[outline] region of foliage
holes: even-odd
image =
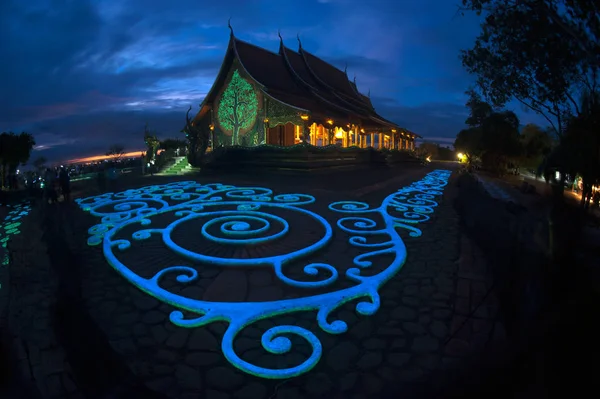
[[[199,123],[192,121],[189,117],[189,113],[192,109],[191,105],[186,114],[186,124],[182,132],[184,132],[188,141],[188,161],[192,166],[196,167],[201,165],[210,141],[210,127],[205,123]],[[213,147],[214,149],[214,142]]]
[[[540,165],[543,161],[551,152],[553,145],[553,141],[549,131],[542,128],[534,124],[528,124],[522,129],[520,138],[522,149],[521,165],[531,170],[537,170]]]
[[[159,148],[165,150],[176,150],[182,148],[186,148],[188,143],[184,140],[178,139],[174,139],[171,138],[163,140],[160,143]]]
[[[110,146],[108,151],[105,155],[112,157],[117,161],[118,161],[122,158],[125,153],[125,148],[123,145],[119,144],[114,144]]]
[[[449,148],[434,143],[424,142],[419,145],[414,152],[418,155],[417,156],[425,158],[425,159],[429,157],[433,160],[437,160],[454,161],[456,158],[455,152]]]
[[[460,131],[455,139],[454,146],[457,151],[464,154],[466,156],[467,162],[470,166],[474,161],[474,160],[482,155],[483,150],[481,137],[482,133],[481,129],[477,127],[471,127]]]
[[[577,115],[581,112],[574,98],[582,87],[595,91],[600,58],[599,53],[600,24],[598,20],[600,6],[588,0],[462,0],[464,8],[485,15],[481,32],[472,48],[461,53],[462,62],[466,69],[477,77],[477,85],[485,97],[495,106],[502,106],[512,99],[516,99],[528,108],[544,116],[560,136],[563,132],[566,120],[573,114]]]
[[[600,102],[598,93],[586,93],[582,95],[580,107],[582,111],[580,115],[572,117],[568,120],[564,135],[556,148],[550,155],[547,168],[557,167],[573,176],[578,175],[582,177],[583,182],[582,207],[588,207],[592,193],[592,186],[600,184]]]
[[[438,144],[438,160],[453,161],[457,160],[456,159],[456,152],[451,149],[447,147],[439,146]]]
[[[417,155],[422,156],[426,158],[431,156],[431,159],[438,159],[439,151],[439,146],[434,143],[424,142],[420,144],[416,150]]]
[[[467,107],[470,111],[469,116],[465,122],[469,127],[478,127],[482,125],[486,119],[492,114],[493,110],[492,106],[486,102],[482,100],[480,95],[473,89],[469,89],[466,93],[469,97],[469,98],[466,104]]]
[[[155,159],[157,150],[158,152],[160,142],[155,133],[151,132],[148,127],[146,123],[144,130],[144,142],[148,149],[146,152],[146,157],[145,162],[149,162]]]
[[[33,161],[33,165],[34,167],[38,172],[39,174],[45,167],[46,162],[47,164],[47,160],[45,157],[41,156],[40,156]]]
[[[220,99],[217,111],[219,122],[222,129],[225,133],[230,133],[232,137],[231,145],[240,145],[240,135],[245,133],[251,129],[256,120],[258,109],[258,98],[252,85],[240,76],[238,70],[235,70],[227,87],[223,92]]]
[[[509,163],[514,163],[521,154],[521,144],[519,138],[519,119],[512,111],[500,110],[493,110],[493,107],[480,99],[475,92],[471,91],[469,100],[466,105],[471,110],[466,122],[470,127],[459,132],[454,145],[456,150],[465,154],[467,161],[471,166],[475,158],[481,158],[484,167],[493,172],[503,174]]]
[[[5,178],[9,175],[14,174],[19,165],[27,163],[30,157],[32,150],[36,143],[32,135],[28,133],[23,132],[18,135],[12,132],[3,132],[0,136],[0,159],[2,186],[3,188],[5,185]]]

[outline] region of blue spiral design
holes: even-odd
[[[168,317],[172,323],[183,328],[198,328],[216,321],[227,321],[229,325],[222,339],[222,353],[231,364],[242,371],[262,378],[279,379],[295,377],[306,373],[316,366],[322,355],[323,348],[316,335],[304,328],[292,325],[275,326],[264,333],[261,339],[262,346],[269,353],[279,355],[294,350],[288,335],[294,335],[306,340],[312,349],[310,355],[297,366],[284,369],[272,369],[256,366],[239,357],[233,349],[236,336],[245,328],[262,319],[298,312],[314,311],[320,328],[329,334],[342,334],[348,330],[347,322],[330,317],[344,304],[357,300],[355,311],[365,317],[374,314],[380,307],[379,288],[400,271],[406,259],[406,248],[398,230],[407,230],[410,237],[418,237],[422,232],[414,225],[427,220],[437,205],[435,198],[441,195],[450,175],[450,171],[436,170],[422,179],[386,197],[378,207],[371,207],[364,202],[342,201],[329,204],[328,209],[334,214],[346,214],[337,220],[336,227],[348,235],[348,243],[364,252],[354,258],[352,267],[347,269],[344,277],[355,283],[350,288],[297,298],[266,302],[211,302],[189,298],[170,292],[161,286],[162,279],[169,274],[175,274],[178,284],[191,284],[198,278],[198,270],[189,266],[167,266],[150,278],[141,277],[120,261],[115,252],[131,250],[130,240],[115,238],[127,226],[150,226],[153,217],[170,213],[175,219],[166,228],[142,228],[132,234],[132,240],[145,240],[154,234],[160,236],[167,248],[195,262],[207,263],[224,267],[235,266],[270,267],[281,282],[299,288],[324,288],[340,278],[338,270],[332,265],[325,263],[309,263],[302,270],[312,281],[298,281],[285,276],[286,266],[323,248],[333,239],[333,229],[324,217],[302,207],[315,202],[315,198],[305,194],[274,194],[270,189],[254,187],[243,188],[217,183],[202,185],[192,181],[145,187],[76,200],[82,208],[101,219],[100,223],[90,228],[88,243],[92,245],[102,244],[104,255],[110,265],[134,286],[175,308]],[[183,248],[173,241],[172,235],[174,230],[193,220],[206,220],[198,233],[204,239],[220,245],[259,245],[284,238],[290,229],[289,222],[273,213],[282,210],[295,212],[323,227],[323,235],[307,246],[292,252],[252,259],[222,258],[199,253]],[[393,255],[393,262],[375,275],[362,275],[363,270],[372,266],[375,259],[382,255]],[[183,311],[191,312],[198,317],[185,318]],[[183,201],[171,205],[169,201]]]
[[[289,232],[289,225],[286,220],[280,217],[261,212],[256,212],[244,211],[246,212],[235,211],[229,212],[225,211],[212,213],[213,218],[202,226],[202,234],[206,239],[223,244],[240,245],[246,245],[251,244],[256,245],[265,243],[280,238]],[[270,219],[277,222],[282,226],[281,230],[273,234],[266,236],[258,236],[270,230],[271,225]],[[220,225],[220,232],[226,237],[218,237],[210,233],[209,230],[214,225]],[[253,228],[249,222],[253,222],[261,225],[257,228]],[[219,217],[220,214],[225,215]]]

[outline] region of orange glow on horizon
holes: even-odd
[[[81,158],[72,159],[64,162],[67,164],[80,163],[87,163],[101,161],[108,159],[113,159],[117,157],[113,156],[108,156],[104,154],[103,155],[99,155]],[[141,157],[142,152],[146,151],[138,150],[140,151],[135,151],[126,153],[121,156],[121,158],[136,158]],[[160,154],[163,150],[159,150],[156,154]]]

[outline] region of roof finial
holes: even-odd
[[[302,44],[300,38],[299,33],[297,34],[297,38],[299,45],[299,49],[302,49]]]
[[[280,31],[280,29],[278,29],[278,37],[280,38],[280,42],[283,43],[283,41]]]
[[[356,72],[354,75],[353,81],[356,86]]]
[[[230,29],[231,35],[231,36],[235,36],[234,35],[233,29],[230,23],[231,19],[231,16],[228,20],[228,28]]]
[[[347,76],[347,66],[348,68],[347,61],[345,64],[344,72]]]

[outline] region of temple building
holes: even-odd
[[[238,39],[231,30],[230,38],[225,57],[213,86],[200,106],[200,110],[193,120],[194,125],[210,129],[211,147],[233,145],[254,146],[264,144],[288,146],[304,142],[317,146],[333,145],[383,148],[390,149],[414,149],[414,140],[418,135],[382,117],[375,110],[369,97],[359,93],[355,81],[350,81],[346,73],[303,49],[300,38],[298,52],[286,47],[280,35],[279,52],[275,53]]]

